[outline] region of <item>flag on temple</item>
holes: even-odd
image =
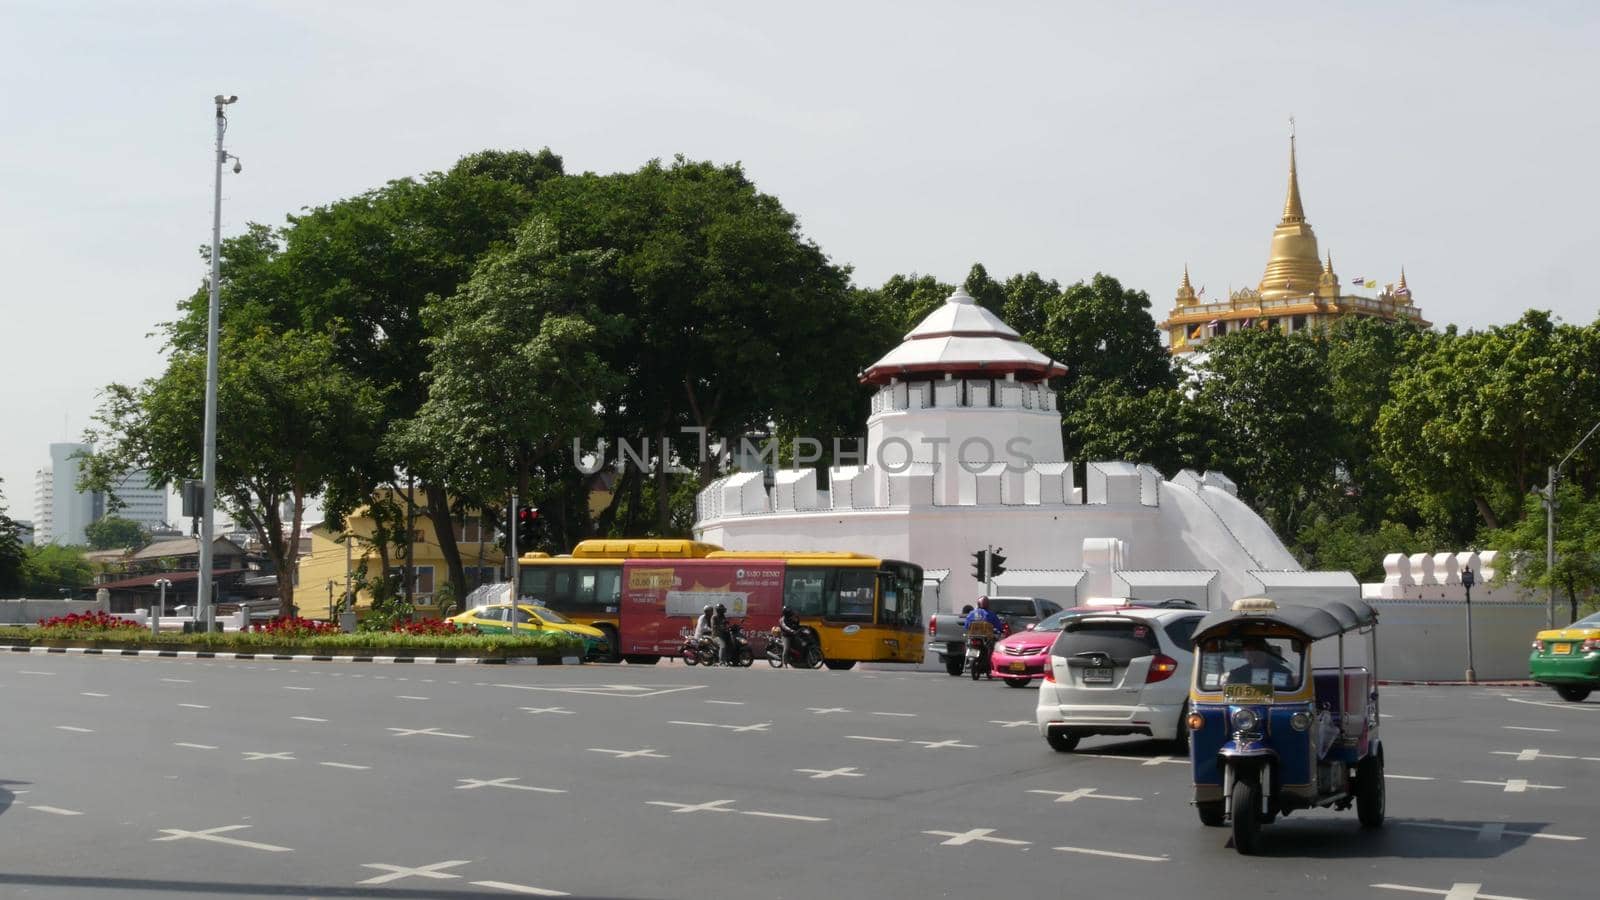
[[[1355,276],[1353,279],[1353,284],[1360,285],[1364,283],[1365,279],[1361,276]]]
[[[1206,290],[1206,288],[1203,284],[1201,288],[1197,293],[1197,297],[1204,297]]]
[[[1364,285],[1365,288],[1372,289],[1377,287],[1377,282],[1374,280],[1367,280]]]
[[[1408,287],[1396,288],[1395,293],[1396,295],[1405,296],[1409,296],[1411,292]]]
[[[1252,327],[1255,320],[1252,318],[1248,318],[1243,322],[1243,327],[1246,328]]]
[[[1189,339],[1198,340],[1202,334],[1202,326],[1196,326],[1190,334]]]

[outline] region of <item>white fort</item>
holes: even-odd
[[[1234,483],[1222,473],[1183,471],[1169,480],[1151,466],[1118,461],[1085,463],[1081,487],[1063,449],[1061,415],[1048,379],[1067,370],[1022,340],[1018,333],[959,289],[862,374],[862,382],[876,385],[860,464],[827,470],[824,490],[812,469],[777,471],[769,494],[761,471],[738,472],[713,481],[697,498],[696,538],[732,549],[848,550],[915,562],[927,571],[924,611],[951,611],[985,591],[972,575],[974,551],[1002,547],[1007,571],[996,580],[996,593],[1037,595],[1070,603],[1100,596],[1190,600],[1203,608],[1220,608],[1241,597],[1317,594],[1359,598],[1361,588],[1349,572],[1305,572],[1266,523],[1236,496]]]

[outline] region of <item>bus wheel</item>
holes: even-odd
[[[622,661],[622,657],[619,634],[616,628],[608,624],[595,625],[606,637],[610,651],[604,662],[618,663]]]
[[[623,660],[630,665],[656,665],[661,657],[654,655],[630,654],[623,657]]]
[[[850,670],[856,665],[856,660],[824,660],[824,664],[828,669],[836,671]]]

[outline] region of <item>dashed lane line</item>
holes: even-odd
[[[83,727],[66,725],[57,725],[56,729],[76,733],[93,733],[93,729]]]
[[[1156,862],[1164,862],[1170,859],[1165,856],[1152,856],[1088,848],[1065,846],[1060,846],[1052,848],[1058,851],[1139,861]]]
[[[27,807],[35,811],[64,816],[76,816],[84,814],[77,811],[50,806],[38,805],[32,805]]]
[[[210,706],[201,704],[183,703],[179,703],[178,706],[182,708],[203,709],[210,709]]]
[[[219,749],[217,746],[185,742],[174,742],[173,746],[182,747],[191,749],[208,750],[215,750]]]
[[[559,891],[506,882],[494,881],[474,881],[470,884],[476,886],[497,889],[520,894],[538,896],[558,897],[571,896],[567,893]]]
[[[1408,827],[1412,827],[1476,833],[1478,840],[1482,842],[1496,841],[1508,836],[1571,842],[1586,840],[1581,836],[1537,832],[1515,831],[1506,829],[1503,823],[1488,823],[1478,826],[1474,826],[1440,823],[1394,820],[1394,824]]]
[[[1507,725],[1502,728],[1509,730],[1514,730],[1547,733],[1559,733],[1562,729],[1518,726],[1513,726]]]
[[[1479,893],[1482,883],[1453,883],[1449,890],[1445,890],[1386,883],[1369,885],[1373,888],[1442,896],[1449,900],[1527,900],[1525,898]]]
[[[86,692],[79,692],[84,696],[99,698],[109,698],[109,694],[85,691]]]
[[[294,720],[316,723],[326,723],[328,720],[324,718],[305,716],[291,716],[290,718]]]
[[[329,761],[319,762],[321,766],[352,770],[370,770],[370,766]]]
[[[1556,790],[1565,789],[1561,786],[1554,786],[1531,783],[1524,779],[1511,779],[1504,782],[1496,781],[1464,780],[1460,783],[1479,785],[1503,787],[1504,792],[1524,793],[1531,789],[1540,790]]]
[[[426,701],[430,699],[429,697],[410,695],[399,695],[396,699],[415,701]]]

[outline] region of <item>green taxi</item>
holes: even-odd
[[[1563,699],[1573,702],[1583,702],[1595,687],[1600,687],[1600,612],[1572,623],[1567,628],[1539,631],[1533,643],[1530,658],[1530,674],[1534,681],[1551,686]]]
[[[610,651],[609,641],[605,633],[593,627],[573,622],[547,607],[519,603],[516,616],[515,629],[519,632],[556,632],[572,634],[583,638],[585,649],[584,656],[586,660],[609,657]],[[512,608],[508,602],[475,607],[459,614],[449,617],[448,621],[461,626],[473,625],[483,634],[508,633],[512,630]]]

